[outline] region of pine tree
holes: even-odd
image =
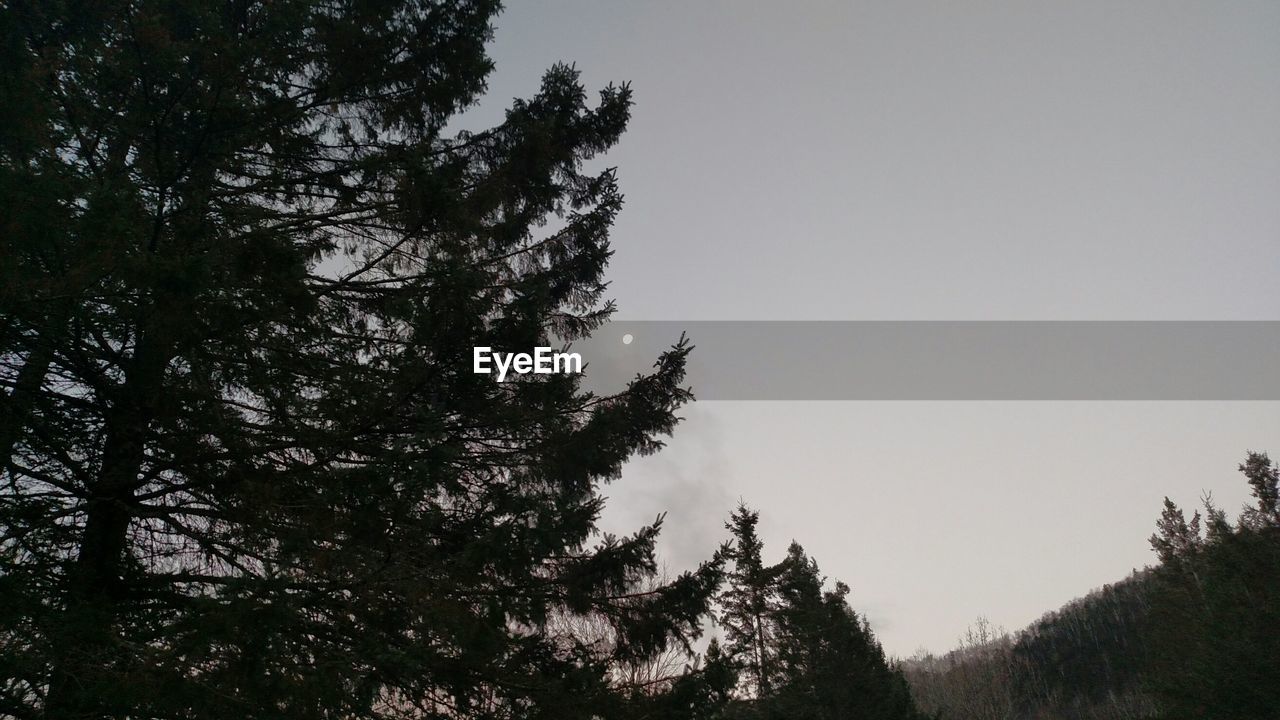
[[[1148,629],[1153,647],[1147,680],[1166,718],[1211,717],[1226,720],[1257,720],[1280,717],[1280,707],[1271,688],[1280,672],[1280,565],[1280,520],[1274,513],[1276,468],[1265,454],[1251,453],[1240,468],[1251,488],[1257,505],[1244,510],[1234,528],[1225,518],[1225,514],[1208,504],[1210,538],[1188,554],[1165,557],[1155,572]]]
[[[18,717],[351,718],[587,718],[618,706],[608,669],[694,638],[721,576],[717,560],[639,597],[626,591],[653,571],[658,522],[627,537],[598,537],[601,489],[633,454],[655,452],[685,401],[683,342],[614,396],[592,396],[571,376],[532,375],[504,383],[470,371],[471,347],[521,351],[590,334],[614,309],[603,297],[609,229],[623,202],[612,169],[587,172],[583,164],[615,144],[627,124],[632,96],[626,86],[608,86],[590,103],[574,69],[558,65],[492,129],[452,134],[450,122],[479,99],[492,64],[484,53],[497,3],[486,0],[315,3],[310,0],[68,3],[10,2],[0,12],[0,228],[0,452],[0,714]],[[547,630],[549,617],[587,612],[610,623],[617,640],[607,658]]]
[[[1161,517],[1157,522],[1157,532],[1150,537],[1149,542],[1162,562],[1171,562],[1179,558],[1190,557],[1202,543],[1200,529],[1201,522],[1198,510],[1193,516],[1192,520],[1188,523],[1182,510],[1166,496]]]
[[[1280,468],[1273,464],[1266,453],[1249,452],[1245,463],[1239,465],[1239,471],[1245,475],[1257,507],[1246,514],[1246,521],[1256,527],[1262,527],[1280,525]]]
[[[777,603],[776,568],[765,565],[762,558],[763,544],[756,531],[759,514],[741,503],[726,524],[733,541],[727,557],[733,564],[718,600],[721,610],[719,621],[724,630],[727,653],[741,664],[743,671],[740,677],[742,692],[748,698],[771,695],[774,671],[772,613]]]
[[[847,605],[848,587],[839,582],[829,591],[816,563],[793,541],[784,560],[776,565],[763,564],[763,544],[757,533],[758,513],[740,504],[727,525],[734,538],[729,556],[734,563],[719,601],[727,652],[744,670],[738,700],[726,707],[726,719],[831,720],[854,717],[869,720],[915,720],[920,717],[903,674],[889,663],[868,624]]]
[[[777,655],[780,667],[777,691],[767,702],[766,717],[821,720],[856,717],[868,720],[914,720],[919,717],[903,673],[890,665],[866,621],[851,609],[847,602],[849,587],[838,581],[832,590],[824,590],[825,580],[813,559],[808,557],[800,545],[793,542],[779,568],[780,601],[775,613]]]

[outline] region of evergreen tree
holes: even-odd
[[[1157,522],[1157,532],[1148,539],[1161,561],[1167,563],[1192,555],[1201,543],[1200,527],[1201,522],[1198,510],[1193,516],[1192,520],[1188,523],[1182,510],[1166,496],[1161,517]]]
[[[1255,527],[1263,527],[1280,525],[1280,471],[1265,453],[1249,452],[1245,463],[1239,465],[1239,471],[1245,475],[1257,507],[1246,512],[1244,520]]]
[[[740,503],[725,527],[731,532],[732,542],[728,557],[732,563],[725,586],[718,599],[721,610],[719,621],[724,630],[727,653],[741,664],[740,686],[746,698],[762,697],[771,695],[775,670],[773,654],[773,612],[776,606],[777,585],[777,569],[764,564],[762,556],[763,544],[756,531],[759,514]]]
[[[478,100],[492,65],[484,51],[497,5],[489,0],[94,2],[8,2],[0,12],[0,370],[0,714],[17,717],[350,718],[583,718],[601,716],[624,700],[610,685],[610,662],[630,662],[695,637],[721,575],[716,560],[640,597],[626,591],[653,572],[657,523],[625,538],[597,536],[601,484],[616,477],[627,457],[657,450],[685,400],[683,342],[614,396],[585,394],[575,376],[531,375],[503,383],[470,371],[473,346],[516,352],[584,336],[608,318],[613,306],[602,298],[610,226],[622,203],[613,170],[585,171],[584,163],[614,145],[628,122],[628,87],[606,87],[592,104],[571,67],[551,68],[534,97],[514,102],[501,124],[483,131],[450,133],[450,121]],[[606,658],[546,629],[550,616],[586,612],[609,622],[617,639]]]
[[[900,671],[890,665],[866,622],[847,605],[848,586],[838,581],[832,590],[824,590],[825,581],[815,561],[807,556],[800,545],[793,542],[784,561],[778,566],[780,600],[775,615],[777,655],[780,668],[777,692],[767,700],[765,717],[800,720],[836,720],[846,718],[873,720],[913,720],[920,717],[914,706],[906,680]]]
[[[794,542],[784,560],[776,565],[765,565],[762,559],[763,545],[756,532],[758,513],[740,504],[727,525],[734,538],[729,555],[734,563],[720,597],[721,619],[729,653],[746,675],[738,700],[728,706],[724,717],[734,719],[765,718],[781,720],[841,720],[848,717],[869,720],[915,720],[919,716],[903,674],[889,663],[865,620],[847,605],[848,587],[841,582],[828,591],[816,563]]]
[[[1147,677],[1165,717],[1173,719],[1204,717],[1226,720],[1263,720],[1280,717],[1280,707],[1272,687],[1280,672],[1280,552],[1280,521],[1275,512],[1276,467],[1265,454],[1251,452],[1240,468],[1250,486],[1257,505],[1244,510],[1235,528],[1209,503],[1209,540],[1197,544],[1190,552],[1165,561],[1156,569],[1149,628],[1153,650]]]

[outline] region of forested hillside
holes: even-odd
[[[1017,634],[995,631],[983,622],[969,632],[961,647],[941,657],[920,656],[907,663],[907,674],[921,708],[948,718],[983,720],[1104,720],[1206,718],[1260,719],[1280,717],[1280,703],[1272,686],[1280,673],[1280,515],[1277,511],[1277,468],[1264,453],[1251,453],[1240,467],[1256,500],[1233,524],[1210,500],[1190,518],[1167,498],[1151,542],[1159,563],[1062,607]]]

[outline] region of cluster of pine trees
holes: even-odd
[[[629,121],[631,91],[611,85],[590,100],[571,66],[552,67],[533,96],[515,101],[494,128],[455,132],[458,115],[478,102],[492,65],[484,50],[498,5],[491,0],[181,0],[39,1],[0,6],[0,513],[0,716],[19,718],[363,718],[482,719],[842,717],[873,702],[883,717],[908,717],[909,701],[864,626],[798,550],[779,568],[751,568],[759,547],[741,544],[672,579],[658,576],[654,548],[661,521],[619,538],[597,532],[604,487],[632,456],[656,451],[692,394],[682,385],[688,345],[681,342],[616,394],[589,394],[574,375],[530,375],[506,383],[470,371],[473,346],[518,353],[591,334],[614,310],[604,298],[610,227],[623,202],[613,170],[590,163],[617,141]],[[692,651],[720,596],[725,598],[730,648]],[[760,656],[749,656],[745,610],[758,611]]]
[[[1167,719],[1210,717],[1223,720],[1261,720],[1280,717],[1280,698],[1274,685],[1280,676],[1280,469],[1263,453],[1251,453],[1239,468],[1249,484],[1256,505],[1245,509],[1233,526],[1223,511],[1206,498],[1203,519],[1197,511],[1189,522],[1178,507],[1167,499],[1152,545],[1162,560],[1152,579],[1147,672],[1150,687]]]
[[[734,538],[729,553],[733,565],[720,598],[720,622],[725,637],[724,652],[740,671],[739,692],[723,713],[726,720],[835,720],[845,718],[868,720],[914,720],[919,717],[903,674],[887,660],[865,619],[852,610],[846,600],[850,588],[840,582],[828,589],[815,561],[796,542],[791,544],[782,562],[767,566],[762,559],[763,544],[757,533],[758,514],[740,505],[727,526]],[[718,642],[707,653],[715,658],[722,654]]]
[[[921,708],[949,717],[983,720],[1186,720],[1197,718],[1266,720],[1280,717],[1280,702],[1273,687],[1280,674],[1280,471],[1265,453],[1250,453],[1240,467],[1255,501],[1233,522],[1207,498],[1203,515],[1197,511],[1190,518],[1167,498],[1151,543],[1160,563],[1054,611],[1016,635],[981,632],[959,650],[942,657],[917,658],[907,664],[907,673]]]

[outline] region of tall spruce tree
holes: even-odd
[[[601,488],[631,455],[655,451],[686,399],[683,343],[614,396],[592,396],[571,376],[529,376],[504,383],[470,372],[472,346],[514,351],[587,335],[613,310],[603,297],[609,228],[622,203],[613,170],[586,171],[583,164],[615,143],[627,124],[631,95],[625,86],[606,87],[592,104],[571,67],[551,68],[535,96],[514,102],[502,123],[485,131],[449,133],[450,121],[480,98],[491,64],[484,52],[498,4],[489,0],[81,2],[7,2],[0,13],[0,340],[0,531],[0,714],[17,717],[350,718],[582,718],[604,716],[621,701],[609,684],[608,662],[642,657],[695,636],[720,576],[716,561],[641,596],[626,591],[654,571],[655,524],[627,537],[598,537]],[[566,611],[606,618],[617,640],[606,658],[548,630],[547,618]]]
[[[726,524],[732,539],[728,557],[732,563],[724,588],[718,598],[720,609],[719,620],[725,636],[727,653],[743,668],[739,678],[742,694],[748,698],[766,697],[772,693],[774,672],[773,615],[777,597],[776,568],[763,564],[763,544],[756,531],[759,514],[741,503]]]

